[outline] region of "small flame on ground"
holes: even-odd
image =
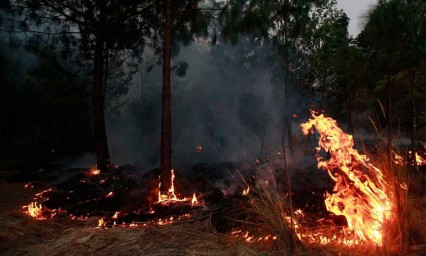
[[[173,168],[171,171],[171,186],[169,189],[167,194],[162,194],[160,190],[161,186],[161,182],[159,182],[159,184],[158,189],[159,187],[158,194],[158,199],[157,203],[168,202],[178,202],[191,201],[191,205],[193,206],[198,204],[198,200],[195,194],[196,193],[194,193],[192,198],[190,199],[185,197],[182,199],[178,198],[176,194],[175,193],[175,188],[174,186],[175,176]],[[159,179],[161,178],[160,176]]]
[[[392,151],[392,158],[394,159],[392,159],[395,164],[400,165],[404,165],[405,163],[405,159],[401,156],[396,153],[397,152]]]
[[[43,197],[45,193],[46,193],[50,192],[54,189],[50,188],[48,189],[47,189],[41,192],[36,194],[36,196],[35,194],[36,198],[40,198]]]
[[[409,164],[407,165],[420,166],[426,165],[426,160],[421,156],[420,156],[418,152],[415,152],[413,157],[413,152],[411,151],[408,152],[409,155],[412,156],[413,162],[406,161],[403,157],[397,154],[396,152],[392,151],[392,160],[395,164],[403,166]]]
[[[103,218],[101,218],[98,220],[98,224],[97,228],[105,228],[106,223],[105,222]]]
[[[112,219],[118,219],[120,212],[119,211],[115,212],[115,213],[112,217]]]
[[[421,166],[426,165],[426,159],[425,159],[422,157],[416,152],[415,155],[415,159],[416,165]]]
[[[41,220],[48,219],[44,216],[43,215],[44,209],[42,205],[37,203],[38,202],[33,202],[26,206],[23,206],[24,213],[38,220]]]
[[[241,229],[235,229],[231,231],[231,235],[234,237],[239,238],[243,238],[245,242],[250,243],[260,242],[273,240],[277,240],[277,236],[271,235],[272,234],[262,235],[256,235],[252,234],[248,231],[244,231]]]
[[[248,185],[247,188],[242,191],[242,195],[245,196],[247,196],[249,194],[250,188]]]
[[[96,167],[92,167],[89,172],[90,175],[93,176],[101,174],[100,173],[100,169],[99,171]]]
[[[158,199],[158,203],[160,203],[166,201],[185,201],[181,199],[178,199],[175,193],[174,184],[174,182],[175,176],[173,168],[171,171],[171,186],[168,191],[168,194],[161,194],[160,187],[161,189],[161,181],[159,184]],[[160,180],[160,177],[159,178]]]
[[[193,193],[193,196],[191,202],[191,206],[197,205],[198,203],[198,201],[195,193]]]

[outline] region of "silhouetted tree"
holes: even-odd
[[[10,32],[31,33],[38,37],[46,36],[51,44],[61,43],[64,55],[68,55],[90,61],[93,68],[92,107],[93,113],[93,125],[97,165],[100,170],[105,171],[110,165],[110,158],[105,128],[104,101],[104,84],[105,64],[108,50],[118,52],[128,50],[132,51],[134,56],[139,56],[139,52],[143,50],[145,45],[157,45],[157,30],[161,23],[161,5],[156,1],[144,1],[132,0],[128,1],[94,0],[77,1],[73,0],[17,0],[10,3],[11,7],[14,12],[14,21],[9,27]],[[79,54],[72,53],[76,48]]]

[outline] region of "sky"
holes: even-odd
[[[371,6],[376,4],[378,0],[337,0],[337,7],[343,9],[350,19],[349,27],[348,30],[349,34],[355,37],[358,35],[362,28],[361,23],[361,18],[366,12],[369,8]]]

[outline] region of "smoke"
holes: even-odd
[[[253,161],[257,158],[269,158],[281,151],[282,103],[282,84],[273,84],[276,68],[269,63],[270,46],[256,42],[240,42],[236,47],[224,44],[212,46],[200,40],[187,47],[181,47],[178,56],[173,59],[175,65],[184,61],[189,65],[184,77],[172,76],[172,141],[173,163],[175,167],[198,162],[241,161]],[[109,115],[107,130],[112,161],[117,164],[133,164],[145,170],[159,166],[160,156],[161,104],[162,71],[161,64],[155,65],[149,73],[144,70],[150,63],[144,63],[141,73],[137,74],[125,99],[126,103],[118,115]],[[304,99],[299,95],[292,93],[291,105],[293,110],[289,113],[308,113]],[[148,60],[152,59],[152,53],[146,52],[144,58]],[[299,129],[296,123],[293,129]]]

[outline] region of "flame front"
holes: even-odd
[[[306,135],[316,129],[320,136],[317,151],[318,168],[326,170],[335,183],[332,194],[327,193],[325,199],[327,210],[337,215],[342,215],[346,217],[349,229],[353,230],[360,240],[373,242],[375,244],[381,246],[383,238],[382,227],[385,221],[390,218],[392,207],[391,199],[392,195],[385,181],[381,170],[372,165],[366,156],[358,153],[354,146],[354,142],[352,136],[342,131],[338,126],[336,121],[321,114],[311,111],[313,117],[305,123],[301,124],[303,133]],[[330,153],[330,159],[324,160],[319,154],[321,148]]]

